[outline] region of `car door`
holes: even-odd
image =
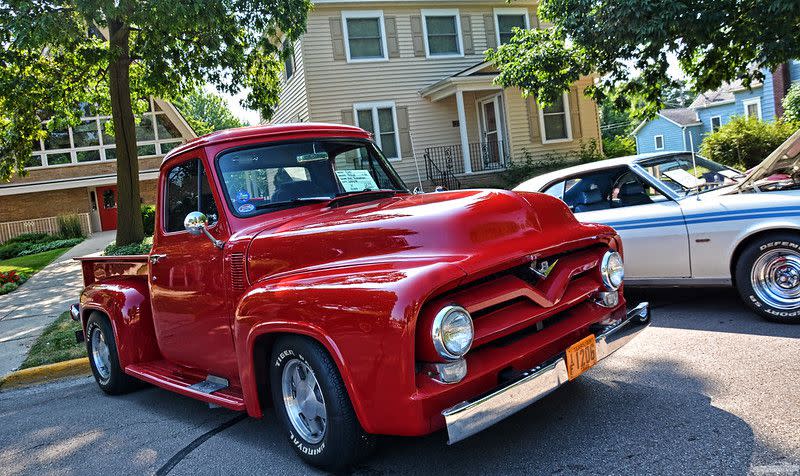
[[[607,224],[615,228],[622,238],[624,250],[626,281],[632,283],[661,278],[687,278],[691,276],[690,260],[687,230],[680,205],[628,167],[623,166],[609,169],[588,172],[567,178],[562,182],[550,184],[544,191],[565,201],[579,221]]]
[[[170,362],[202,370],[211,374],[231,379],[237,379],[232,331],[232,316],[226,302],[226,292],[223,268],[223,252],[204,236],[192,236],[184,229],[183,222],[186,215],[194,211],[202,211],[209,218],[209,232],[218,239],[225,240],[227,236],[218,214],[218,203],[212,192],[203,163],[199,158],[192,158],[177,163],[161,175],[160,215],[157,219],[158,231],[151,255],[150,273],[151,279],[150,287],[155,331],[162,355]]]

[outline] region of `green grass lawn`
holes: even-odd
[[[5,272],[15,270],[19,273],[24,273],[30,275],[39,271],[60,256],[70,248],[61,248],[31,255],[18,257],[0,261],[0,272]]]
[[[69,360],[86,356],[86,350],[85,343],[76,343],[75,332],[81,329],[81,324],[72,320],[68,311],[61,314],[56,321],[46,328],[42,335],[34,343],[21,367],[22,369]]]

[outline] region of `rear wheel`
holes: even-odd
[[[86,338],[87,352],[93,374],[98,385],[105,393],[115,395],[129,392],[141,386],[141,382],[124,373],[119,364],[118,354],[113,331],[109,321],[104,315],[96,312],[91,314],[87,321],[86,332]]]
[[[290,443],[301,458],[310,465],[329,471],[340,471],[356,463],[367,455],[374,446],[374,437],[364,432],[356,416],[337,368],[327,353],[318,343],[299,336],[288,336],[279,339],[273,348],[270,364],[270,386],[276,413],[287,432]]]
[[[800,236],[789,233],[776,233],[759,239],[748,245],[741,254],[736,264],[735,275],[736,286],[742,298],[749,307],[768,320],[786,323],[800,323]]]

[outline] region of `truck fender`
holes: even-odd
[[[415,328],[417,315],[422,305],[430,296],[458,283],[465,275],[457,265],[430,260],[393,263],[374,263],[357,266],[315,270],[258,281],[243,295],[237,307],[234,329],[234,337],[240,369],[240,380],[249,414],[260,417],[263,413],[258,396],[259,386],[255,349],[258,339],[267,334],[287,333],[308,336],[321,344],[336,364],[359,422],[368,433],[380,433],[388,427],[381,420],[388,418],[386,408],[400,408],[391,418],[403,419],[402,409],[409,409],[408,402],[402,400],[415,392]]]
[[[161,359],[156,340],[152,319],[147,282],[122,276],[109,278],[86,287],[80,297],[81,320],[84,331],[90,314],[96,310],[108,317],[114,333],[121,368],[136,363]]]

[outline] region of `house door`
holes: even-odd
[[[498,96],[479,102],[481,134],[482,139],[481,148],[481,158],[484,169],[500,168],[503,155],[502,122],[502,105],[499,94]]]
[[[108,186],[104,187],[97,187],[96,190],[97,197],[99,200],[99,212],[101,228],[102,231],[115,230],[117,227],[117,190],[116,186]]]

